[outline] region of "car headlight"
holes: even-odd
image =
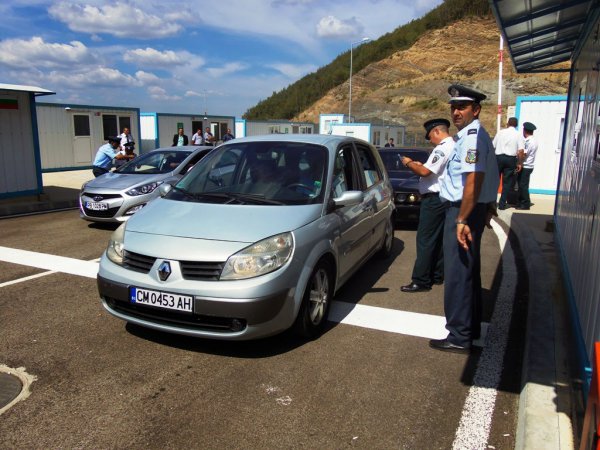
[[[158,181],[156,182],[150,183],[139,187],[133,188],[126,192],[127,195],[134,196],[143,195],[148,194],[154,191],[157,187],[163,183],[163,181]]]
[[[234,280],[245,279],[263,275],[276,270],[285,264],[289,259],[293,251],[294,244],[292,234],[290,233],[284,233],[267,238],[252,245],[229,257],[223,269],[220,280]]]
[[[111,236],[106,252],[107,256],[110,260],[116,264],[121,265],[123,264],[124,246],[124,238],[125,228],[126,224],[124,223],[115,230]]]

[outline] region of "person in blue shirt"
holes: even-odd
[[[125,159],[128,157],[119,152],[121,139],[119,136],[108,137],[108,142],[100,147],[97,152],[93,164],[93,173],[96,178],[108,172],[112,166],[113,162],[113,159]]]
[[[469,353],[473,340],[479,339],[481,315],[480,243],[485,226],[496,212],[496,202],[499,177],[495,153],[491,138],[478,120],[481,109],[480,102],[486,99],[486,95],[473,89],[457,84],[449,86],[451,116],[454,124],[458,130],[454,150],[447,163],[445,173],[440,182],[440,198],[447,203],[443,242],[444,262],[444,308],[448,336],[444,339],[431,339],[428,344],[434,349],[459,353]]]

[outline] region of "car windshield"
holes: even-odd
[[[383,161],[385,167],[388,172],[395,171],[403,171],[410,172],[410,170],[402,164],[402,157],[406,156],[413,160],[420,161],[418,162],[425,163],[427,160],[429,155],[426,150],[420,151],[407,151],[403,152],[400,148],[398,151],[383,151],[379,153]]]
[[[116,172],[130,174],[160,174],[170,172],[174,170],[180,165],[182,161],[190,155],[191,151],[183,151],[166,150],[162,151],[155,151],[139,156],[117,169]]]
[[[167,197],[175,200],[213,203],[279,205],[301,205],[319,203],[323,201],[326,181],[328,152],[326,148],[318,145],[293,142],[240,142],[233,141],[214,150],[197,164],[175,187]]]

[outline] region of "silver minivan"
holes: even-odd
[[[98,286],[103,305],[114,316],[138,325],[168,332],[219,339],[240,340],[273,335],[291,327],[300,335],[311,338],[318,336],[323,330],[334,293],[376,252],[385,257],[391,255],[393,243],[393,190],[379,155],[373,146],[356,138],[326,135],[267,135],[232,140],[213,150],[175,185],[164,184],[159,188],[161,196],[146,206],[115,231],[100,262]]]

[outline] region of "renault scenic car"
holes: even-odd
[[[292,327],[300,335],[313,338],[322,332],[334,293],[374,254],[391,255],[393,242],[393,190],[379,155],[373,146],[354,138],[324,135],[271,135],[238,139],[225,143],[210,153],[177,183],[160,186],[161,196],[146,206],[115,231],[101,260],[97,281],[103,305],[109,313],[123,320],[156,330],[219,339],[240,340],[272,335]]]
[[[80,217],[88,221],[101,222],[123,222],[146,205],[151,200],[157,197],[159,193],[157,189],[162,183],[176,182],[197,162],[211,150],[212,146],[185,146],[160,148],[135,158],[117,169],[85,183],[82,187],[79,199]]]

